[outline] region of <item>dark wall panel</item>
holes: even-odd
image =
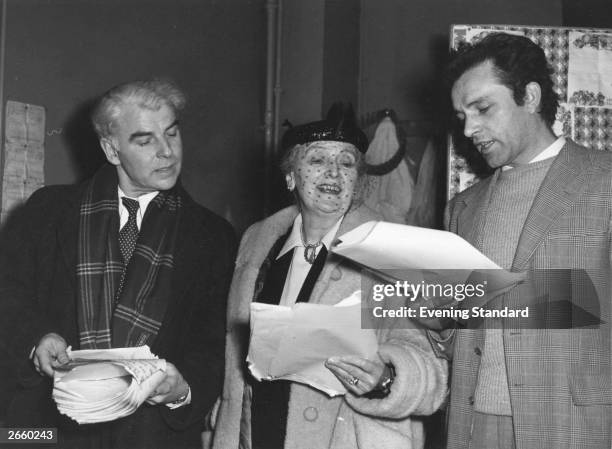
[[[360,112],[367,112],[391,106],[402,119],[430,119],[435,113],[434,99],[439,87],[438,81],[441,67],[448,52],[450,24],[515,24],[560,26],[562,22],[561,0],[409,0],[361,0],[361,62],[360,85]]]
[[[46,106],[47,112],[47,133],[45,172],[47,184],[70,183],[89,176],[101,161],[101,153],[89,128],[87,113],[93,98],[111,86],[127,80],[156,76],[172,78],[186,91],[189,101],[182,120],[185,155],[183,182],[198,201],[230,219],[241,230],[260,216],[262,205],[263,136],[261,130],[265,68],[265,14],[262,0],[8,0],[5,81],[5,98]]]
[[[563,25],[570,27],[580,27],[603,28],[609,29],[612,28],[612,2],[609,0],[563,0]]]
[[[327,0],[325,6],[325,17],[324,38],[325,44],[323,60],[323,94],[322,115],[325,115],[330,106],[336,101],[350,101],[357,108],[358,94],[359,54],[360,37],[359,33],[360,25],[360,0]]]

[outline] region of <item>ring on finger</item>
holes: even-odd
[[[348,382],[349,384],[353,386],[357,386],[359,382],[359,378],[353,377],[351,377]]]

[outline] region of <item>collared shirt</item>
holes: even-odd
[[[136,223],[139,230],[140,230],[143,217],[144,217],[146,210],[151,201],[159,194],[159,191],[156,191],[144,194],[136,198],[132,198],[126,195],[118,185],[119,216],[120,220],[119,230],[127,223],[129,217],[129,213],[127,209],[123,204],[121,198],[126,197],[135,200],[139,202],[139,208],[137,212]]]
[[[538,162],[549,158],[556,157],[564,146],[566,142],[566,138],[562,136],[557,139],[550,145],[532,159],[528,164]],[[509,165],[504,165],[502,168],[503,171],[508,170],[514,168],[513,166]]]
[[[284,286],[279,305],[290,306],[295,303],[304,282],[312,265],[307,262],[304,257],[304,251],[305,247],[302,241],[301,233],[302,225],[302,217],[300,213],[295,219],[293,225],[290,235],[279,253],[277,259],[281,257],[289,251],[295,248],[293,254],[291,263]],[[327,250],[330,249],[334,238],[340,226],[343,217],[341,217],[327,233],[321,241]],[[316,250],[317,255],[322,247],[320,245]]]

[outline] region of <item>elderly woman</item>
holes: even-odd
[[[352,110],[335,104],[327,119],[290,129],[283,138],[284,154],[281,163],[288,189],[295,194],[297,205],[287,208],[252,226],[243,237],[229,296],[225,383],[220,405],[215,418],[214,447],[218,449],[347,448],[422,448],[424,441],[422,423],[410,416],[431,414],[439,407],[446,394],[446,363],[433,355],[424,331],[413,328],[392,329],[381,321],[377,334],[379,343],[378,358],[368,360],[349,355],[327,359],[325,365],[349,391],[346,395],[332,398],[308,386],[288,381],[256,382],[245,368],[249,334],[249,311],[251,301],[288,305],[301,301],[333,305],[361,287],[364,274],[353,264],[329,252],[334,238],[369,220],[380,220],[379,216],[359,203],[356,198],[367,144],[366,136],[356,127]],[[402,327],[409,327],[407,320]]]

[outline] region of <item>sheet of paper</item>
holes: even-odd
[[[129,359],[155,359],[158,357],[152,354],[148,345],[143,345],[143,346],[123,348],[100,349],[90,350],[72,350],[70,347],[67,352],[68,355],[71,360],[106,360]]]
[[[340,243],[332,248],[333,252],[353,260],[365,266],[378,270],[388,269],[393,270],[425,269],[432,270],[457,270],[500,269],[500,267],[466,241],[457,235],[449,232],[393,223],[370,221],[339,237]]]
[[[466,241],[457,235],[449,232],[425,228],[378,221],[370,221],[339,237],[340,242],[332,248],[332,252],[348,258],[367,268],[379,273],[382,278],[388,280],[405,280],[414,283],[441,284],[439,283],[463,284],[474,278],[487,280],[489,298],[506,291],[525,279],[525,273],[514,273],[504,270]]]
[[[45,111],[43,107],[9,100],[6,107],[6,119],[4,149],[4,170],[2,178],[2,206],[0,214],[0,219],[2,222],[13,209],[24,201],[36,190],[44,185],[44,148],[45,126]]]
[[[361,329],[361,311],[360,292],[357,292],[334,306],[302,303],[289,307],[255,303],[251,303],[251,335],[248,358],[249,367],[256,380],[276,380],[283,379],[307,384],[332,396],[346,393],[345,389],[335,376],[324,365],[325,360],[332,356],[355,355],[371,359],[375,357],[378,347],[376,336],[372,329]]]

